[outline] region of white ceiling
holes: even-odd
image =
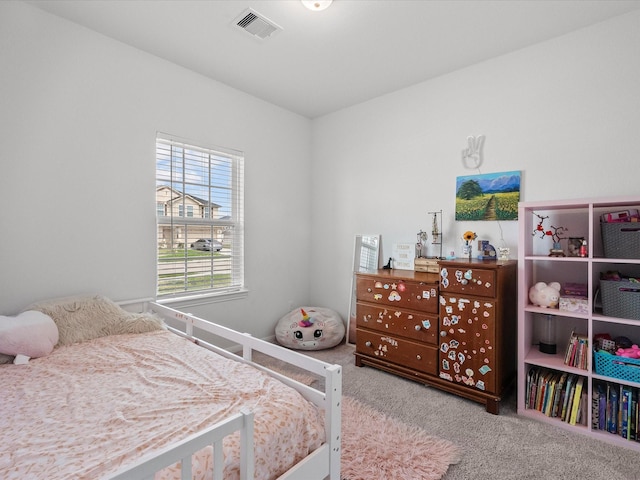
[[[309,118],[317,117],[426,80],[584,27],[640,8],[640,0],[337,0],[323,12],[310,12],[298,0],[126,0],[26,0],[31,4],[108,36]],[[284,29],[266,40],[258,40],[236,26],[234,20],[249,7]]]

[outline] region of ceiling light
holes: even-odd
[[[310,10],[315,11],[321,11],[325,9],[331,5],[332,0],[301,0],[303,5]]]

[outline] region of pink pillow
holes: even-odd
[[[21,355],[32,358],[42,357],[51,353],[59,338],[58,329],[52,318],[38,311],[26,311],[14,317],[4,316],[0,316],[0,353],[8,355]]]

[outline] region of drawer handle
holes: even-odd
[[[415,325],[415,327],[414,327],[416,331],[420,331],[421,330],[421,326],[419,325]]]
[[[421,360],[421,355],[416,355],[417,360]]]
[[[371,288],[367,288],[367,292],[370,293],[372,292],[372,289]]]
[[[367,347],[371,347],[372,345],[371,341],[367,341],[366,343],[365,341],[365,346]]]

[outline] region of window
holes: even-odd
[[[190,144],[176,138],[159,134],[156,141],[156,187],[158,256],[157,293],[159,298],[180,297],[203,294],[226,294],[244,290],[243,226],[243,158],[242,153],[218,148],[212,149]]]

